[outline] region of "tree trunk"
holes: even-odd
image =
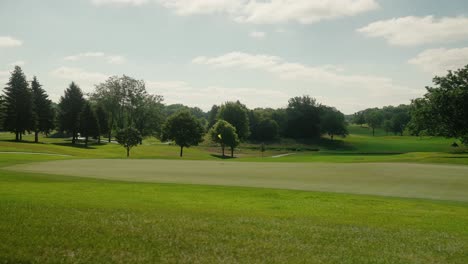
[[[130,149],[131,148],[127,147],[127,159],[129,157]]]
[[[16,136],[15,141],[19,141],[19,132],[17,131],[15,132]]]
[[[35,143],[38,143],[38,137],[39,131],[36,130],[35,133]]]
[[[76,140],[76,133],[74,130],[72,133],[72,144],[75,144]]]
[[[22,141],[22,138],[23,132],[20,132],[20,136],[19,134],[20,138],[20,141]]]
[[[86,136],[85,139],[85,147],[88,147],[88,136]]]
[[[233,154],[234,152],[234,148],[231,147],[231,158],[235,157],[234,156]]]
[[[332,141],[333,141],[334,135],[332,133],[330,136]]]
[[[372,135],[375,136],[375,129],[376,128],[372,127]]]
[[[180,157],[184,156],[183,155],[183,146],[181,146],[180,149]]]
[[[223,145],[221,146],[222,150],[222,156],[224,159],[225,155],[225,146]]]
[[[98,139],[98,144],[102,143],[101,142],[101,136],[99,135],[97,139]]]
[[[111,140],[111,128],[108,133],[108,141],[110,144]]]

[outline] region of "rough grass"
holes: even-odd
[[[6,140],[11,138],[11,134],[0,134],[0,151],[15,151],[64,154],[72,157],[44,155],[12,154],[0,154],[0,263],[306,263],[468,263],[468,202],[445,201],[303,191],[259,188],[130,182],[8,171],[2,167],[35,162],[91,158],[95,159],[112,158],[116,162],[125,155],[124,148],[114,144],[93,145],[89,148],[71,146],[63,139],[43,139],[46,144],[14,143]],[[327,142],[327,151],[313,152],[301,152],[295,155],[279,158],[260,158],[261,153],[254,149],[243,148],[237,161],[263,161],[265,166],[282,166],[287,164],[269,162],[306,162],[317,161],[333,163],[340,162],[435,162],[468,164],[467,154],[449,153],[445,139],[431,139],[436,147],[416,138],[408,138],[406,143],[398,143],[405,138],[395,137],[382,137],[378,140],[363,136],[353,135],[341,141]],[[132,158],[153,158],[178,159],[178,147],[162,145],[152,139],[132,150]],[[210,147],[202,146],[186,150],[184,159],[205,160],[219,160],[215,155],[219,151]],[[439,185],[439,191],[450,186],[457,194],[465,195],[466,183],[461,182],[443,181],[444,174],[437,174],[433,186]],[[402,184],[388,184],[386,191],[411,190],[411,179],[402,179]],[[223,160],[224,164],[235,165],[240,168],[250,164]],[[266,155],[282,154],[284,150],[270,150]],[[375,153],[395,152],[395,143],[399,154],[393,155]],[[94,169],[96,174],[102,166],[97,165]],[[428,170],[428,178],[435,171]],[[345,149],[335,148],[345,144]]]
[[[0,170],[0,262],[11,263],[241,263],[466,263],[468,259],[468,207],[466,203],[448,202],[408,199],[384,198],[369,196],[250,188],[115,182],[71,177],[18,173],[6,173]]]

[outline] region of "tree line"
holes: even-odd
[[[352,117],[352,122],[362,125],[366,124],[371,128],[374,134],[375,128],[383,128],[387,133],[391,132],[402,135],[404,132],[413,136],[440,136],[459,139],[463,144],[468,145],[468,64],[466,66],[455,71],[450,71],[444,76],[437,76],[433,78],[433,86],[426,87],[426,92],[423,97],[412,100],[409,105],[389,106],[381,108],[371,108],[355,113]]]
[[[162,96],[150,94],[146,90],[144,81],[127,76],[112,76],[102,83],[96,85],[94,91],[86,95],[74,81],[67,87],[57,104],[52,103],[36,76],[30,83],[21,68],[17,65],[12,72],[3,94],[0,98],[0,120],[1,130],[14,132],[16,141],[21,141],[24,134],[33,132],[37,143],[40,132],[48,136],[53,130],[64,136],[71,136],[71,144],[77,144],[79,137],[83,138],[86,147],[91,137],[99,143],[104,135],[110,143],[113,138],[125,147],[129,156],[131,148],[142,143],[143,137],[154,136],[164,141],[171,141],[180,146],[180,153],[182,157],[184,148],[199,144],[206,135],[214,142],[221,146],[223,157],[225,148],[229,148],[232,156],[236,147],[243,141],[262,142],[271,142],[283,137],[299,139],[317,139],[324,135],[329,135],[332,140],[336,135],[347,136],[345,116],[335,108],[317,103],[315,99],[308,96],[295,97],[290,99],[286,108],[261,108],[249,109],[239,101],[214,105],[207,113],[196,107],[190,107],[180,104],[164,105]]]

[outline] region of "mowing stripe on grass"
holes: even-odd
[[[335,192],[391,196],[463,201],[468,201],[468,166],[395,163],[368,163],[346,164],[318,163],[260,163],[193,161],[161,160],[145,160],[95,159],[93,160],[66,160],[26,164],[11,166],[6,169],[28,172],[34,172],[127,181],[196,184],[257,187]]]

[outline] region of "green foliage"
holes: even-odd
[[[161,96],[151,95],[145,95],[136,105],[137,110],[134,116],[134,122],[135,126],[139,131],[142,137],[150,136],[154,136],[159,137],[160,135],[164,118],[163,113],[163,107],[162,102],[163,98]]]
[[[73,82],[72,82],[69,87],[65,90],[64,95],[60,98],[59,107],[59,117],[58,119],[59,123],[59,127],[61,131],[66,131],[72,135],[72,143],[75,145],[80,124],[79,118],[85,102],[81,89]]]
[[[231,153],[231,157],[234,157],[234,150],[240,143],[240,141],[236,131],[236,128],[225,120],[218,120],[215,124],[211,129],[209,133],[211,138],[213,142],[220,143],[222,151],[222,156],[225,157],[225,146],[230,147]]]
[[[127,153],[127,157],[129,157],[131,148],[132,148],[138,145],[142,140],[141,134],[140,134],[138,130],[133,127],[129,127],[122,129],[118,130],[116,137],[117,142],[125,148],[126,148]]]
[[[82,137],[85,137],[85,145],[87,148],[88,144],[88,141],[89,137],[99,137],[100,133],[100,128],[98,119],[96,115],[89,102],[85,102],[83,109],[80,115],[80,133]]]
[[[216,122],[218,117],[218,113],[220,108],[218,105],[213,105],[207,115],[208,116],[208,120],[207,129],[210,129]]]
[[[468,65],[454,72],[449,71],[447,75],[442,77],[436,76],[433,80],[435,87],[427,87],[427,92],[423,98],[413,101],[412,110],[412,118],[411,122],[413,127],[413,131],[427,130],[435,134],[447,137],[452,137],[459,138],[464,144],[468,145]]]
[[[334,108],[323,106],[321,108],[322,113],[321,114],[321,129],[322,133],[328,134],[331,138],[333,140],[334,135],[345,136],[349,134],[346,127],[345,117],[343,113]]]
[[[101,105],[97,105],[95,112],[99,124],[99,128],[98,143],[100,143],[100,139],[101,135],[105,135],[109,134],[109,123],[108,116],[103,106]]]
[[[4,110],[3,125],[5,130],[15,133],[16,137],[16,141],[19,141],[24,133],[31,130],[33,119],[32,98],[32,94],[25,75],[19,66],[15,66],[14,72],[12,72],[8,83],[4,90],[4,99],[3,106]]]
[[[48,96],[42,86],[38,81],[35,75],[31,84],[33,102],[32,106],[33,112],[33,124],[32,129],[35,134],[35,142],[38,143],[38,133],[41,132],[48,134],[54,127],[55,112],[52,106],[52,101],[48,99]]]
[[[307,138],[316,139],[320,137],[320,106],[315,99],[308,96],[304,96],[300,97],[295,97],[290,99],[286,111],[288,120],[286,132],[287,136],[294,138]]]
[[[168,118],[166,122],[163,127],[162,139],[163,141],[172,140],[180,147],[180,158],[183,154],[183,148],[197,145],[203,141],[204,129],[200,122],[188,111],[183,111],[174,114]]]
[[[240,140],[245,140],[250,135],[249,126],[248,110],[247,110],[246,106],[237,101],[238,102],[227,102],[220,107],[218,115],[218,119],[221,119],[226,121],[235,127],[238,136]]]
[[[366,121],[370,128],[371,127],[372,129],[372,133],[374,137],[375,134],[375,129],[381,127],[383,121],[383,117],[382,113],[377,110],[373,110],[375,111],[372,111],[366,115]]]

